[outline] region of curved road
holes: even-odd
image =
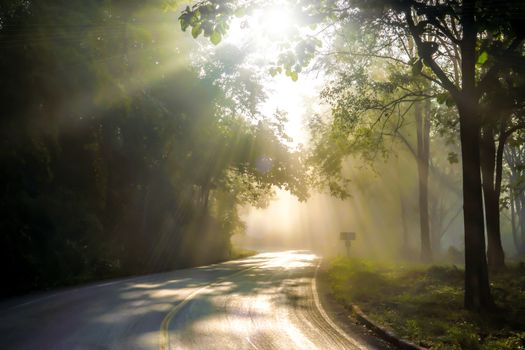
[[[15,299],[0,304],[0,349],[153,349],[157,350],[186,349],[375,349],[361,337],[347,334],[326,313],[319,300],[315,276],[320,260],[314,254],[304,251],[259,254],[250,258],[202,267],[107,282],[62,291]]]

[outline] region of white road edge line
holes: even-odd
[[[314,276],[312,280],[312,290],[315,304],[318,310],[323,318],[334,330],[360,350],[368,350],[367,348],[356,340],[352,338],[336,324],[332,320],[328,315],[322,306],[320,300],[319,295],[317,289],[316,281],[318,273],[321,263],[322,259],[320,259],[315,271]]]

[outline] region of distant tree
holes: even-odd
[[[511,228],[513,241],[517,254],[521,257],[525,255],[525,156],[523,140],[523,133],[521,132],[513,136],[508,142],[505,148],[504,153],[505,161],[508,165],[506,173],[509,194],[508,198],[511,218]]]
[[[327,177],[328,185],[339,190],[346,186],[342,182],[336,186],[340,171],[341,163],[346,156],[353,154],[361,154],[366,159],[373,160],[378,149],[387,148],[384,143],[386,139],[406,145],[417,161],[421,250],[420,258],[425,261],[432,261],[432,249],[430,243],[430,226],[428,204],[428,182],[430,153],[429,149],[430,139],[430,96],[421,90],[421,86],[410,77],[410,73],[401,74],[403,68],[394,64],[384,71],[380,65],[366,64],[360,67],[352,74],[352,68],[343,64],[337,76],[323,92],[322,97],[330,104],[334,121],[327,131],[321,134],[315,130],[320,129],[319,124],[313,124],[311,128],[314,138],[314,161],[321,165],[322,177]],[[385,81],[375,80],[370,77],[375,74],[388,77]],[[415,144],[407,134],[411,132],[416,135]],[[407,131],[407,124],[416,125],[415,130]],[[409,114],[414,117],[412,124],[406,120]]]

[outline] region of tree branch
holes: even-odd
[[[432,70],[437,77],[441,82],[443,87],[450,92],[453,97],[458,101],[460,96],[460,91],[448,77],[446,74],[432,58],[430,53],[425,51],[423,48],[423,43],[419,34],[417,30],[411,13],[411,9],[409,7],[405,12],[408,27],[410,31],[418,49],[418,54],[424,61]]]
[[[491,67],[480,81],[481,82],[478,84],[477,93],[478,98],[486,89],[492,89],[491,82],[494,78],[495,79],[498,72],[501,68],[501,62],[498,61],[495,65]],[[507,48],[503,53],[503,55],[509,54],[520,46],[525,38],[521,37],[516,37]]]

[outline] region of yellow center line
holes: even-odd
[[[174,316],[197,295],[207,289],[217,284],[226,280],[237,276],[249,270],[259,267],[258,265],[247,268],[226,276],[218,278],[215,282],[211,283],[200,288],[193,292],[189,295],[183,300],[174,306],[168,313],[163,320],[161,324],[160,331],[160,337],[159,350],[169,350],[169,325]]]

